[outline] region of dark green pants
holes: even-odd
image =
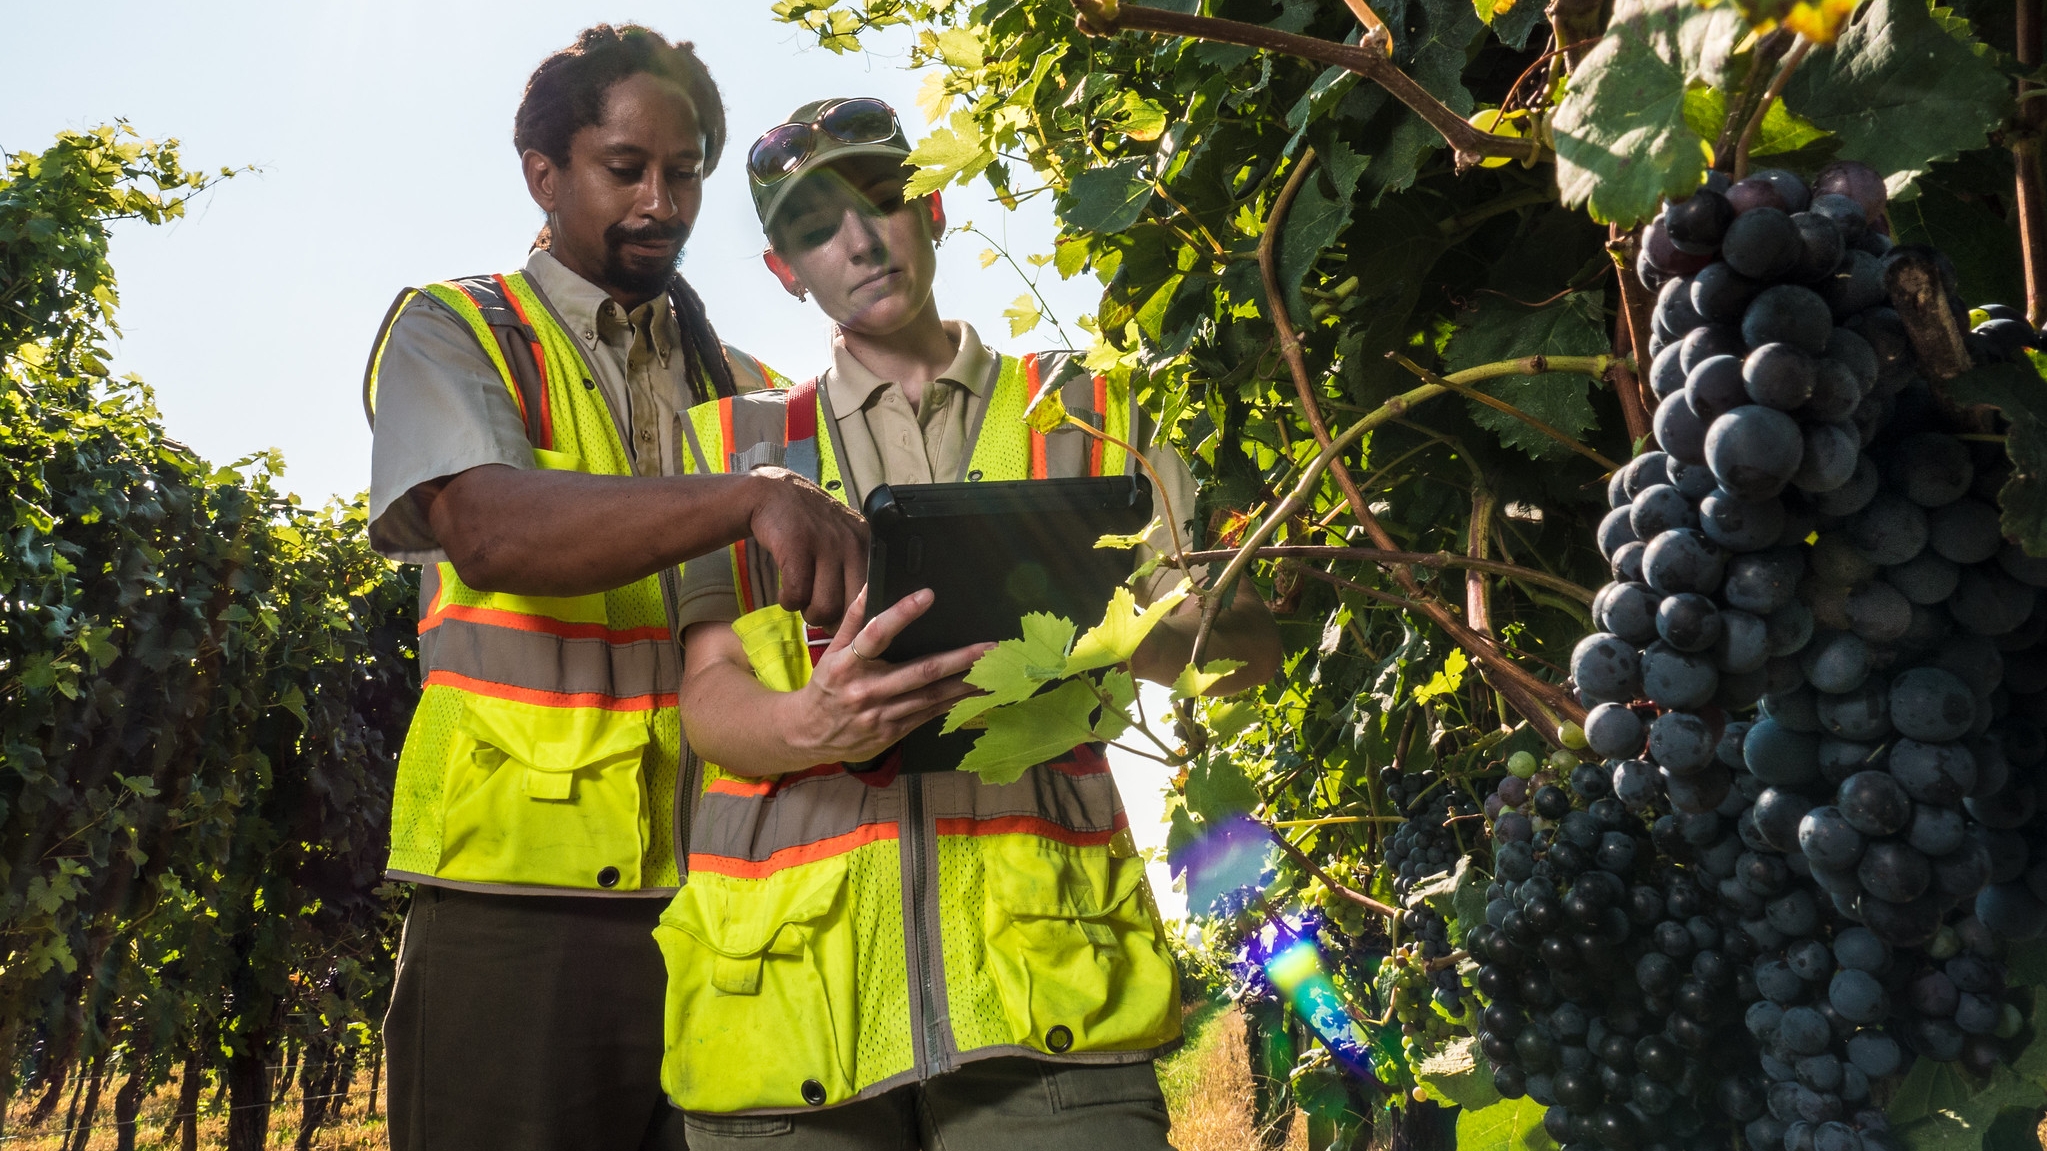
[[[1167,1109],[1152,1062],[1108,1066],[1058,1064],[1023,1058],[1002,1058],[971,1063],[958,1070],[872,1099],[814,1112],[772,1116],[723,1116],[689,1112],[686,1121],[693,1151],[1097,1151],[1169,1151]]]
[[[402,1151],[685,1151],[682,1116],[667,1104],[658,1082],[663,1044],[664,964],[651,933],[666,902],[660,899],[617,899],[478,894],[421,886],[407,915],[390,1009],[385,1020],[391,1147]]]

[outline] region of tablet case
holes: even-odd
[[[1148,478],[1139,476],[878,486],[863,503],[871,530],[868,617],[926,587],[937,592],[932,608],[903,631],[880,658],[897,662],[974,643],[1019,638],[1024,614],[1050,611],[1086,629],[1100,620],[1115,589],[1127,580],[1135,566],[1132,550],[1095,548],[1102,534],[1135,535],[1152,521],[1152,493]],[[905,771],[951,770],[970,750],[979,733],[971,730],[941,735],[942,719],[918,728],[897,745]],[[865,770],[886,761],[886,755],[849,768]]]
[[[972,644],[1020,637],[1023,615],[1046,611],[1087,627],[1099,621],[1112,593],[1133,571],[1133,551],[1095,547],[1101,535],[1140,533],[1152,519],[1152,495],[1149,480],[1141,475],[1063,479],[877,486],[866,498],[863,509],[870,526],[869,619],[918,589],[930,588],[937,594],[933,606],[895,639],[883,658],[896,662]]]

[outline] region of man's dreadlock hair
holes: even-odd
[[[569,164],[571,138],[578,130],[601,122],[609,89],[621,80],[643,73],[673,82],[690,100],[704,138],[704,175],[714,172],[726,138],[726,116],[719,90],[689,41],[673,42],[643,26],[598,24],[579,33],[574,43],[546,58],[531,75],[515,117],[513,143],[520,154],[533,149],[562,167]]]
[[[598,24],[579,33],[574,43],[546,58],[532,73],[515,116],[513,142],[520,156],[535,150],[562,167],[569,166],[572,137],[581,129],[602,122],[610,88],[633,75],[646,74],[674,83],[690,102],[703,137],[704,176],[715,170],[727,136],[726,116],[719,90],[689,41],[672,42],[644,26]],[[733,394],[736,389],[724,352],[697,295],[678,274],[671,281],[670,294],[692,363],[689,375],[699,399]],[[544,224],[533,247],[551,246],[551,230]]]

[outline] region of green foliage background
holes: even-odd
[[[167,435],[144,384],[111,378],[104,363],[118,299],[107,252],[110,223],[175,219],[208,178],[181,168],[175,143],[144,142],[122,127],[63,134],[45,152],[8,156],[0,185],[0,513],[0,950],[0,1103],[28,1091],[43,1117],[68,1100],[75,1121],[90,1127],[105,1084],[124,1144],[132,1146],[135,1106],[178,1065],[192,1087],[211,1075],[229,1088],[231,1146],[261,1146],[275,1064],[288,1046],[301,1053],[302,1085],[328,1083],[367,1044],[388,983],[397,925],[394,894],[380,885],[393,764],[416,693],[412,630],[417,574],[392,567],[368,550],[362,501],[309,510],[278,491],[274,457],[214,469]]]

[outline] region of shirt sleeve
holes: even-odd
[[[1151,420],[1146,419],[1143,457],[1157,474],[1153,496],[1154,517],[1160,522],[1143,545],[1136,549],[1136,563],[1140,566],[1155,556],[1172,554],[1174,537],[1167,527],[1169,517],[1178,529],[1180,542],[1188,551],[1199,550],[1201,543],[1196,505],[1198,488],[1186,462],[1171,444],[1152,440]],[[1175,587],[1183,577],[1201,580],[1207,571],[1204,565],[1185,572],[1173,567],[1161,566],[1146,579],[1138,590],[1140,599],[1146,604]]]
[[[411,495],[416,486],[490,463],[529,469],[535,465],[519,412],[501,376],[467,324],[443,304],[423,292],[411,297],[393,323],[378,366],[372,453],[369,537],[374,550],[400,563],[437,563],[447,559],[422,507]]]
[[[731,623],[742,615],[733,582],[733,550],[727,547],[684,563],[679,589],[677,611],[678,634],[696,623],[710,622]]]

